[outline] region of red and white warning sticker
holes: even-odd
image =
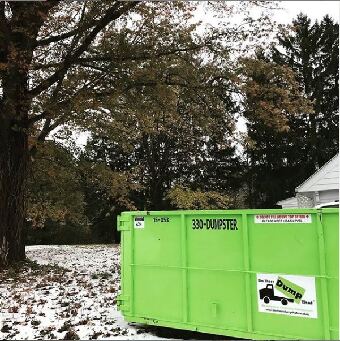
[[[311,214],[256,214],[254,218],[255,218],[255,223],[311,223],[312,219]]]

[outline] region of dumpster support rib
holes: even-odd
[[[326,340],[330,339],[330,328],[329,313],[328,298],[327,281],[325,253],[324,235],[323,230],[322,219],[322,215],[320,211],[316,216],[317,222],[317,230],[319,246],[319,257],[321,277],[320,280],[321,284],[322,298],[323,323],[324,329],[324,336]]]
[[[182,253],[181,258],[182,264],[182,292],[183,298],[182,296],[183,302],[183,322],[188,322],[188,276],[187,255],[187,229],[184,214],[181,214],[181,247]]]
[[[243,253],[245,277],[245,288],[246,298],[247,320],[247,326],[248,332],[253,332],[252,309],[252,303],[251,296],[252,298],[251,292],[250,279],[251,273],[250,275],[249,253],[248,227],[247,220],[247,216],[246,214],[242,214],[242,220],[243,242]]]

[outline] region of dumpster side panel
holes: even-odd
[[[293,335],[300,338],[315,338],[320,339],[324,338],[323,319],[323,314],[322,307],[316,303],[319,317],[318,319],[289,315],[285,312],[280,312],[280,308],[293,313],[302,312],[308,306],[304,305],[294,309],[290,309],[290,302],[286,307],[273,301],[267,304],[259,298],[259,294],[256,282],[256,274],[266,273],[285,276],[285,274],[306,277],[311,276],[316,282],[316,296],[321,298],[321,289],[318,277],[320,273],[319,254],[319,247],[317,229],[317,212],[310,213],[311,218],[311,222],[283,223],[278,222],[270,223],[263,223],[256,221],[257,213],[248,215],[249,236],[250,246],[250,264],[251,270],[255,273],[252,282],[253,295],[252,308],[254,315],[253,323],[255,331],[277,334],[282,334]],[[261,304],[264,309],[273,307],[278,313],[263,312],[259,312]],[[279,212],[283,214],[288,212]]]
[[[246,338],[295,339],[338,339],[338,236],[338,210],[297,209],[292,210],[196,211],[140,212],[123,213],[120,218],[122,227],[122,283],[121,308],[126,320]]]
[[[134,263],[139,266],[146,266],[146,265],[162,267],[177,266],[177,267],[181,265],[181,248],[180,244],[181,236],[181,227],[180,216],[156,216],[148,215],[144,217],[144,228],[133,228],[134,248]]]
[[[188,266],[191,268],[199,268],[208,271],[214,269],[236,270],[241,271],[244,263],[242,249],[243,240],[241,215],[234,214],[234,215],[219,214],[199,215],[187,215],[186,220],[186,225],[188,236],[187,242],[188,254]]]
[[[180,322],[182,314],[182,298],[181,294],[182,286],[182,275],[180,270],[162,267],[157,268],[151,267],[136,266],[134,272],[134,281],[135,281],[133,297],[134,297],[134,314],[137,316],[143,316],[151,319]]]
[[[242,271],[244,267],[244,256],[242,250],[243,241],[242,228],[242,217],[239,213],[231,215],[220,212],[217,214],[211,213],[200,215],[196,214],[186,214],[188,261],[188,305],[190,309],[189,322],[209,326],[218,327],[222,325],[226,328],[245,329],[247,321],[246,312],[245,275]]]
[[[244,286],[244,274],[239,272],[190,270],[188,283],[189,293],[189,305],[190,309],[189,318],[190,323],[200,325],[218,328],[222,327],[226,329],[247,330],[246,296]]]
[[[182,272],[180,268],[182,255],[181,244],[181,217],[178,215],[167,216],[163,214],[159,215],[148,215],[144,216],[144,226],[139,228],[132,228],[132,235],[134,242],[134,253],[132,261],[133,275],[133,290],[132,292],[134,313],[138,316],[143,316],[154,319],[172,321],[181,321],[182,317],[182,295],[180,294],[182,290]]]
[[[248,215],[249,236],[250,246],[250,265],[252,270],[256,272],[264,271],[270,273],[284,273],[314,275],[319,272],[319,264],[315,259],[315,255],[318,254],[318,239],[316,221],[317,217],[315,213],[311,214],[312,222],[308,223],[256,223],[255,221],[257,214],[252,214]]]

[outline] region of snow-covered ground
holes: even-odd
[[[119,246],[109,245],[93,245],[89,246],[30,246],[26,248],[27,257],[31,262],[16,268],[0,272],[0,339],[116,339],[161,339],[150,329],[144,329],[143,326],[129,325],[124,321],[116,305],[116,298],[119,291]]]

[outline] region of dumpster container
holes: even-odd
[[[339,289],[338,278],[339,260],[338,209],[224,210],[137,212],[123,212],[118,219],[118,227],[121,232],[121,294],[118,299],[118,306],[127,321],[251,339],[339,339]]]

